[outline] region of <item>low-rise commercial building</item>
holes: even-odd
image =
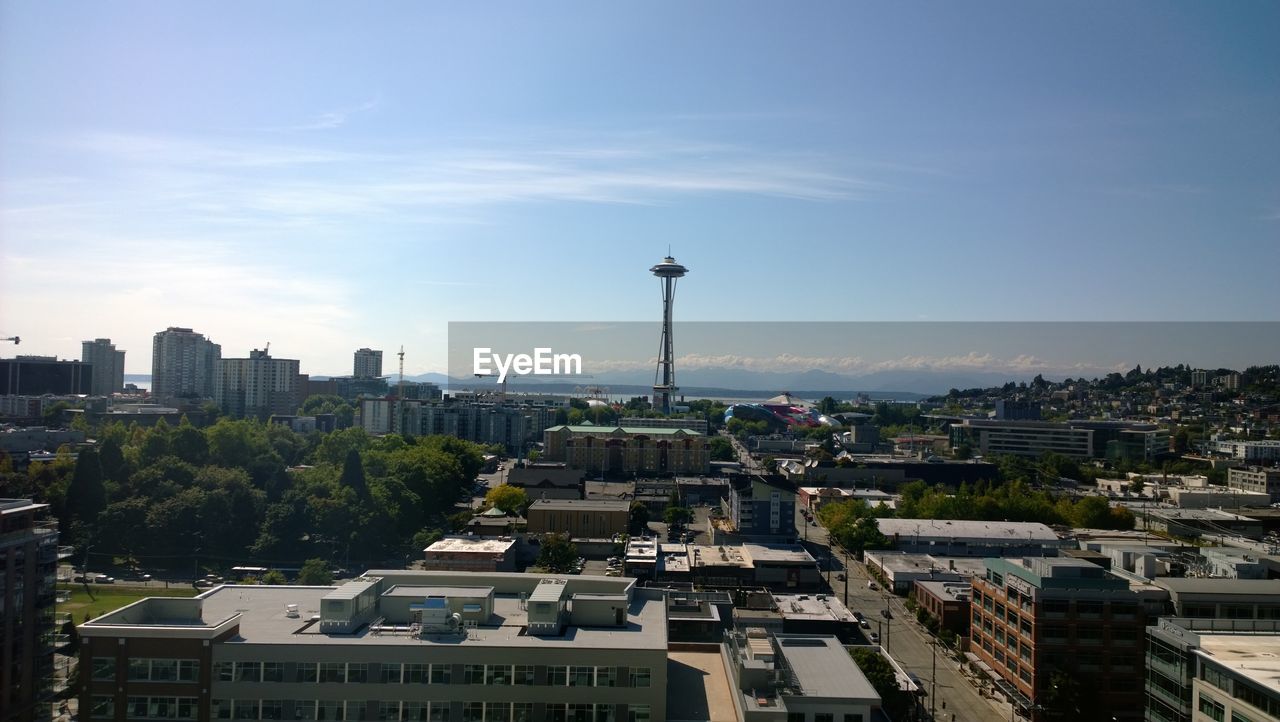
[[[1238,535],[1253,539],[1260,539],[1264,534],[1262,522],[1256,519],[1216,509],[1168,509],[1158,508],[1144,510],[1143,514],[1148,528],[1180,537],[1193,538]]]
[[[919,581],[956,582],[966,582],[974,576],[985,574],[986,567],[982,559],[975,557],[937,557],[932,555],[891,550],[865,551],[864,557],[867,568],[878,576],[884,583],[887,590],[894,594],[905,595],[911,592]]]
[[[1268,493],[1221,487],[1202,489],[1193,489],[1170,487],[1168,491],[1170,499],[1177,507],[1185,509],[1200,509],[1228,507],[1238,508],[1242,507],[1265,506],[1270,505],[1270,497]]]
[[[513,468],[507,473],[505,481],[510,485],[524,490],[528,499],[583,499],[585,473],[579,469],[571,469],[563,464],[545,464],[539,463]]]
[[[1201,450],[1211,455],[1221,456],[1252,464],[1280,462],[1280,440],[1214,440],[1200,443]]]
[[[529,506],[526,513],[528,534],[566,533],[573,537],[590,538],[609,538],[616,534],[627,533],[630,516],[630,502],[623,500],[536,499]]]
[[[923,580],[915,582],[914,598],[919,607],[935,619],[941,629],[946,629],[962,637],[968,635],[970,616],[971,583],[956,581],[930,581]]]
[[[1044,524],[1031,522],[1013,522],[882,518],[877,521],[880,532],[894,543],[894,548],[903,551],[944,556],[1054,556],[1058,549],[1074,546],[1071,541],[1060,539],[1054,531]]]
[[[428,570],[447,571],[497,572],[516,571],[516,541],[508,537],[489,538],[485,537],[460,536],[445,538],[435,542],[424,550],[424,568]]]
[[[570,467],[607,474],[707,474],[710,468],[710,446],[707,436],[692,429],[680,428],[573,425],[546,428],[544,435],[544,455],[547,460],[566,462]]]
[[[416,720],[427,722],[662,722],[666,721],[667,653],[666,604],[661,592],[638,589],[630,579],[376,570],[339,587],[222,586],[194,598],[148,598],[81,625],[81,718],[91,720],[163,719]]]

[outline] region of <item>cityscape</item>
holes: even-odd
[[[213,4],[151,7],[114,0],[80,10],[15,2],[0,9],[0,722],[284,720],[453,722],[1280,722],[1280,295],[1276,295],[1280,12],[1274,5],[960,6],[670,4],[520,6]]]

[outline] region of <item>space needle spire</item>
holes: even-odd
[[[655,375],[653,404],[655,408],[665,414],[670,414],[673,393],[679,389],[675,384],[675,377],[672,326],[674,295],[677,280],[688,272],[687,268],[677,263],[669,254],[662,262],[649,269],[660,281],[663,299],[663,319],[659,353]]]

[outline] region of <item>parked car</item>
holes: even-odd
[[[871,626],[868,620],[864,619],[859,620],[859,624],[861,628],[870,630]]]
[[[879,644],[880,640],[878,633],[874,632],[870,632],[868,635],[868,639],[874,644]]]
[[[876,584],[872,580],[868,580],[867,584],[867,588],[871,590],[877,590],[878,588]]]

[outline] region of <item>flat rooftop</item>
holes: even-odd
[[[629,500],[599,499],[537,499],[529,507],[530,512],[536,509],[561,509],[579,511],[600,511],[605,512],[628,511],[631,503]]]
[[[879,700],[879,696],[838,639],[828,635],[783,635],[775,635],[780,651],[798,679],[806,697],[819,697],[849,699],[870,699]]]
[[[1198,653],[1229,669],[1234,673],[1271,691],[1280,691],[1280,655],[1276,654],[1280,646],[1280,635],[1271,635],[1201,634]]]
[[[773,595],[773,599],[783,617],[787,619],[836,621],[856,623],[856,619],[848,609],[835,595],[819,594],[814,595],[800,594],[796,595]]]
[[[419,637],[384,630],[373,634],[365,624],[349,634],[325,634],[311,618],[321,613],[321,599],[342,588],[338,586],[313,587],[250,585],[222,585],[191,599],[182,599],[191,606],[186,608],[164,602],[168,598],[148,598],[81,626],[82,633],[112,635],[111,629],[130,629],[160,636],[169,633],[165,625],[174,623],[159,616],[174,610],[188,613],[173,622],[199,628],[224,625],[234,618],[240,632],[225,643],[229,644],[402,646],[423,645],[536,648],[577,647],[644,650],[667,649],[665,601],[660,595],[634,590],[634,579],[593,576],[564,577],[510,573],[485,573],[372,570],[363,579],[381,579],[383,594],[414,598],[454,591],[456,597],[474,597],[495,590],[493,614],[467,633],[448,633]],[[530,596],[541,579],[564,579],[566,601],[577,595],[598,600],[600,594],[630,600],[623,627],[578,627],[567,622],[562,636],[541,637],[526,634],[528,616],[520,595]],[[287,617],[288,605],[297,605],[298,617]],[[408,621],[388,620],[387,624],[407,625]]]
[[[672,720],[701,720],[707,722],[737,722],[728,675],[724,667],[722,655],[717,651],[669,651],[667,666],[667,719]]]
[[[754,564],[780,564],[809,566],[817,564],[814,558],[802,545],[770,544],[743,544],[741,548],[744,554],[748,556]]]
[[[1058,542],[1059,538],[1053,530],[1044,524],[1031,522],[1012,522],[882,518],[877,520],[880,532],[891,538],[896,535],[905,540],[915,537],[938,538],[979,539],[1010,542]]]
[[[499,538],[465,537],[449,537],[438,541],[432,544],[423,551],[427,554],[438,553],[468,553],[501,554],[506,552],[515,545],[515,540]]]

